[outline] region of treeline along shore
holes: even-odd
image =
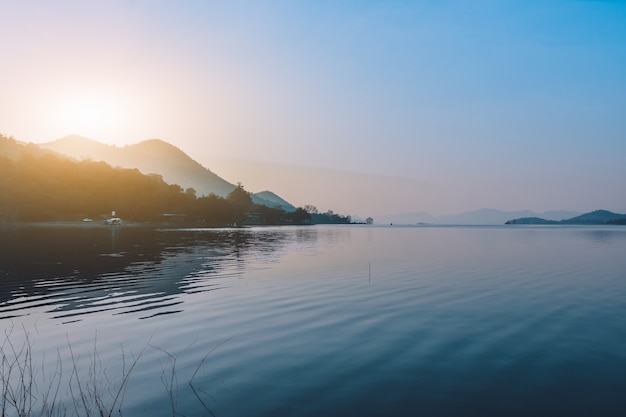
[[[351,216],[343,216],[331,212],[319,213],[315,210],[300,208],[290,212],[278,207],[270,207],[254,203],[249,194],[240,183],[226,198],[215,195],[198,196],[193,188],[184,189],[179,185],[166,183],[160,175],[154,174],[145,175],[137,169],[117,168],[104,163],[87,160],[77,161],[51,153],[40,153],[35,145],[21,145],[19,155],[0,154],[0,223],[70,221],[89,219],[96,221],[103,221],[109,218],[113,212],[125,221],[138,222],[171,222],[212,227],[252,225],[317,224],[326,223],[351,223]],[[12,143],[14,150],[18,144],[14,139],[0,135],[0,142]]]

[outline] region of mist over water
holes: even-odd
[[[122,409],[124,416],[169,415],[174,407],[181,414],[226,416],[401,415],[487,415],[623,415],[626,410],[626,349],[626,304],[623,300],[626,293],[626,227],[513,227],[424,227],[330,226],[272,228],[159,230],[128,227],[19,227],[3,229],[0,235],[0,325],[15,344],[27,333],[41,362],[57,354],[69,361],[68,344],[81,362],[95,349],[114,375],[123,358],[141,357],[130,378]],[[166,389],[171,371],[175,369],[175,389]]]

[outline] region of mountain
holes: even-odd
[[[220,177],[194,160],[181,150],[167,142],[157,139],[146,140],[136,144],[120,147],[108,145],[80,136],[72,135],[47,143],[41,144],[40,147],[77,159],[90,159],[96,161],[103,161],[111,165],[126,168],[136,168],[144,174],[159,174],[168,183],[177,184],[186,189],[193,188],[198,196],[214,194],[225,198],[236,187]],[[294,211],[295,207],[275,194],[267,191],[262,193],[252,194],[253,202],[271,207],[281,207]]]
[[[282,209],[287,212],[294,212],[297,208],[291,204],[274,193],[270,191],[263,191],[261,192],[252,194],[252,201],[257,204],[262,204],[271,207],[278,207]]]
[[[164,141],[157,139],[146,140],[136,144],[120,147],[108,145],[86,138],[74,135],[65,137],[52,142],[42,144],[39,146],[79,160],[86,159],[105,162],[111,165],[126,168],[136,168],[145,174],[160,174],[166,182],[177,184],[185,188],[195,188],[197,195],[208,195],[212,193],[224,197],[230,193],[235,187],[198,163],[178,148]]]
[[[437,219],[437,223],[448,224],[461,224],[476,225],[499,224],[503,223],[512,216],[519,217],[534,215],[535,213],[528,211],[519,211],[509,212],[485,208],[479,210],[450,215],[439,216]]]
[[[517,224],[538,225],[559,224],[559,221],[551,220],[547,220],[542,218],[536,217],[523,217],[517,219],[506,221],[505,224]]]
[[[561,223],[566,224],[602,224],[614,220],[626,219],[626,215],[614,213],[606,210],[597,210],[592,212],[586,213],[582,215],[562,221]]]
[[[532,217],[527,217],[519,218],[507,221],[505,224],[548,224],[571,225],[588,225],[611,224],[626,224],[626,214],[621,214],[615,213],[605,210],[597,210],[567,219],[557,221],[547,220],[542,218]]]
[[[401,213],[393,214],[385,216],[379,216],[375,217],[375,223],[380,224],[407,224],[430,223],[436,223],[436,217],[434,217],[428,213],[424,212],[408,212],[406,213]]]
[[[435,217],[425,212],[405,213],[391,215],[376,218],[375,221],[380,224],[392,223],[399,224],[410,224],[425,223],[436,224],[459,225],[498,225],[504,223],[511,218],[534,217],[544,217],[551,220],[559,220],[581,214],[573,211],[550,211],[539,214],[529,210],[519,211],[504,211],[486,208],[478,210],[449,215],[444,215]]]
[[[36,157],[40,157],[46,154],[55,153],[49,150],[39,148],[37,145],[24,143],[0,134],[0,157],[5,157],[11,160],[16,160],[25,155],[30,155]]]

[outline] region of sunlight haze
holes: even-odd
[[[626,213],[626,1],[361,1],[357,2],[237,1],[36,1],[20,2],[0,0],[0,53],[3,58],[0,81],[0,132],[23,142],[48,142],[74,133],[118,147],[157,137],[174,145],[229,182],[241,182],[251,191],[271,190],[298,207],[307,204],[362,217],[423,210],[436,215],[487,208],[507,210],[609,210]]]

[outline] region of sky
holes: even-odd
[[[295,205],[315,204],[320,209],[361,216],[424,211],[437,215],[487,208],[506,210],[575,210],[583,212],[601,208],[626,213],[626,0],[370,1],[219,1],[105,0],[0,1],[0,132],[25,142],[47,142],[73,133],[119,147],[155,137],[168,141],[228,181],[241,183],[250,191],[272,190]]]

